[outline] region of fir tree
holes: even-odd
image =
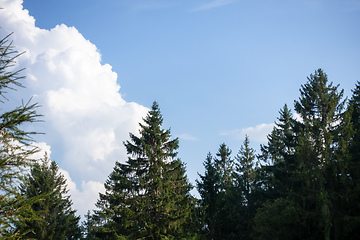
[[[336,159],[336,150],[339,140],[338,136],[341,135],[339,124],[342,120],[345,101],[343,99],[343,90],[338,91],[339,85],[335,86],[328,82],[327,75],[320,69],[310,76],[306,84],[301,87],[299,100],[295,102],[295,109],[301,116],[302,122],[298,122],[299,128],[299,142],[297,152],[297,159],[302,165],[300,171],[303,175],[303,193],[306,209],[314,218],[308,222],[318,231],[312,230],[308,232],[312,237],[316,237],[317,233],[325,240],[329,240],[332,234],[336,239],[338,233],[334,231],[338,226],[338,220],[334,206],[337,197],[336,188],[339,173],[341,173],[342,159]]]
[[[225,143],[224,143],[222,144],[221,144],[216,155],[217,156],[214,160],[214,165],[219,173],[220,174],[221,190],[221,191],[225,192],[228,188],[230,188],[233,182],[234,163],[230,156],[232,151],[227,147]]]
[[[259,157],[264,164],[255,172],[260,173],[260,185],[255,187],[263,194],[262,202],[257,199],[258,205],[254,219],[253,232],[254,239],[302,239],[301,230],[302,212],[297,200],[302,191],[299,187],[301,180],[298,173],[299,163],[295,161],[296,134],[295,133],[295,121],[289,108],[285,105],[279,112],[279,116],[272,131],[268,136],[268,141],[267,145],[262,145],[261,148],[262,153]]]
[[[339,202],[343,213],[345,215],[341,232],[344,239],[355,239],[360,233],[360,161],[360,82],[358,81],[352,93],[353,93],[348,105],[347,114],[345,117],[350,116],[350,120],[349,120],[351,128],[350,134],[351,136],[349,141],[345,137],[344,145],[348,148],[340,154],[341,157],[348,156],[348,161],[346,165],[347,171],[342,173],[344,183],[340,190],[343,196]]]
[[[219,222],[218,216],[221,205],[219,196],[221,188],[220,173],[216,170],[211,153],[208,154],[204,163],[205,171],[204,175],[199,174],[200,180],[196,180],[197,189],[201,197],[201,204],[203,208],[204,220],[204,228],[208,239],[215,239],[215,236],[219,233],[218,224],[219,226],[218,220]]]
[[[204,227],[207,231],[207,238],[212,239],[232,239],[237,238],[236,234],[238,222],[238,213],[236,207],[239,200],[235,194],[234,173],[234,163],[231,157],[231,151],[224,142],[219,148],[215,158],[209,153],[204,163],[205,171],[205,175],[200,175],[200,180],[197,180],[197,188],[200,194],[202,206],[204,207],[204,221],[205,225]]]
[[[265,175],[269,200],[256,212],[254,233],[257,239],[344,239],[356,235],[356,221],[358,214],[346,212],[352,200],[347,201],[355,189],[351,178],[349,146],[355,143],[350,140],[352,131],[349,114],[353,112],[353,106],[346,113],[344,109],[343,90],[339,90],[339,85],[335,86],[328,82],[327,75],[320,69],[308,77],[307,83],[301,86],[299,100],[295,102],[295,111],[300,115],[299,120],[293,120],[286,106],[280,113],[279,121],[268,139],[268,145],[262,147],[263,157],[273,160],[269,166],[264,166]],[[289,220],[284,223],[283,218]],[[351,210],[355,209],[353,204]]]
[[[269,198],[285,197],[292,192],[293,192],[298,185],[299,180],[297,176],[296,169],[298,165],[295,160],[295,148],[296,144],[295,125],[295,121],[289,108],[285,105],[279,112],[280,115],[275,123],[276,126],[268,136],[268,145],[261,145],[262,154],[259,158],[263,161],[268,163],[262,167],[265,172],[266,182],[266,188],[269,190],[268,193]]]
[[[124,236],[130,239],[168,239],[192,237],[196,233],[188,232],[185,228],[193,218],[191,214],[195,208],[193,199],[189,193],[192,187],[188,182],[185,172],[184,164],[177,158],[178,138],[171,140],[170,130],[165,130],[161,128],[163,120],[158,104],[154,102],[151,110],[144,119],[144,123],[140,125],[140,137],[130,133],[130,140],[124,143],[129,157],[125,165],[117,162],[105,185],[106,193],[101,195],[97,205],[99,208],[98,215],[103,214],[104,224],[102,233],[114,238]]]
[[[38,200],[31,205],[32,210],[39,218],[33,221],[28,221],[18,226],[19,231],[25,233],[25,238],[27,239],[32,238],[40,240],[55,239],[78,239],[82,236],[78,225],[80,218],[74,214],[76,211],[71,208],[72,204],[66,185],[66,179],[57,171],[59,170],[57,165],[54,161],[50,161],[47,156],[39,163],[35,163],[31,169],[30,174],[25,178],[25,182],[20,187],[21,193],[27,200],[38,196]]]
[[[21,128],[23,124],[37,122],[40,116],[36,112],[37,104],[31,104],[29,100],[28,102],[19,106],[12,110],[0,113],[0,236],[3,240],[7,238],[12,239],[22,237],[19,233],[14,231],[14,225],[22,222],[26,219],[33,219],[30,208],[30,202],[21,197],[17,187],[22,181],[24,170],[32,164],[31,155],[37,151],[37,148],[31,146],[34,140],[30,137],[36,132],[29,132],[25,131]],[[1,95],[0,103],[5,104],[8,100],[6,97],[7,90],[15,90],[19,87],[23,87],[21,80],[25,77],[20,75],[22,70],[11,71],[14,67],[16,58],[20,56],[14,48],[11,41],[9,41],[10,35],[9,35],[0,40],[0,97]]]
[[[232,204],[231,191],[234,186],[234,162],[231,156],[232,151],[230,149],[224,142],[219,148],[214,159],[214,165],[220,177],[220,187],[218,197],[218,202],[219,206],[217,210],[218,212],[217,217],[216,215],[217,229],[215,239],[220,239],[224,238],[227,239],[231,239],[234,231],[233,226],[233,219],[234,205]]]
[[[235,187],[232,191],[231,194],[234,199],[232,202],[233,208],[236,210],[231,213],[234,224],[234,230],[236,238],[232,239],[251,239],[251,232],[256,209],[255,206],[256,202],[260,200],[255,198],[260,196],[259,195],[256,189],[256,179],[257,171],[255,150],[250,147],[250,141],[248,136],[246,134],[243,144],[235,157],[236,170],[235,173]]]
[[[244,144],[241,146],[239,151],[235,158],[236,162],[236,168],[238,183],[239,186],[240,184],[244,193],[244,198],[247,199],[249,194],[251,193],[252,182],[254,178],[255,172],[255,151],[250,146],[250,141],[247,135],[245,137]]]

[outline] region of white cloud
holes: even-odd
[[[200,11],[207,10],[219,7],[230,4],[234,2],[234,0],[213,0],[211,1],[206,3],[200,6],[193,9],[192,11]]]
[[[72,180],[68,172],[62,169],[59,169],[59,172],[64,176],[67,181],[67,189],[69,190],[69,194],[73,203],[73,209],[77,209],[77,214],[80,214],[82,218],[88,210],[93,210],[99,196],[99,193],[104,193],[105,189],[103,183],[98,182],[94,181],[87,181],[89,182],[82,181],[82,190],[80,191]]]
[[[46,133],[39,137],[40,145],[52,153],[51,159],[56,161],[63,170],[71,177],[74,206],[85,206],[81,203],[88,197],[94,198],[94,192],[99,190],[106,178],[113,168],[115,161],[125,161],[127,157],[122,142],[127,139],[129,132],[138,133],[138,124],[145,115],[148,109],[138,104],[126,102],[119,92],[120,87],[117,81],[117,74],[113,72],[110,65],[101,63],[101,56],[95,45],[83,37],[75,27],[68,27],[62,24],[48,30],[37,28],[33,17],[29,16],[29,12],[22,7],[22,0],[0,0],[1,11],[0,18],[1,25],[0,32],[1,38],[10,33],[15,32],[11,37],[18,52],[26,51],[18,60],[19,67],[25,67],[27,77],[24,83],[27,89],[21,89],[13,94],[19,95],[26,100],[33,96],[33,100],[43,106],[38,111],[43,114],[44,123],[36,123],[35,130]],[[81,208],[80,214],[85,214],[87,209]],[[86,205],[90,209],[95,206]]]
[[[44,142],[34,142],[36,143],[32,143],[30,147],[36,147],[39,151],[35,153],[30,156],[31,159],[42,159],[45,155],[46,153],[49,157],[51,153],[51,146],[48,145]]]
[[[266,143],[267,141],[267,135],[270,134],[275,125],[274,123],[266,124],[267,123],[263,123],[261,124],[254,126],[256,127],[251,127],[239,129],[236,129],[228,131],[224,131],[220,133],[220,135],[229,136],[242,140],[245,139],[245,135],[249,136],[250,141],[254,141],[260,143]]]
[[[177,136],[178,138],[184,140],[192,141],[196,141],[199,140],[199,139],[195,137],[190,134],[186,133],[178,135]]]

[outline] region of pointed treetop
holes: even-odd
[[[145,118],[143,118],[144,121],[147,125],[152,126],[156,126],[160,127],[162,125],[163,121],[162,115],[158,104],[155,100],[152,105],[151,109],[148,113]],[[142,126],[143,127],[141,123],[140,126]]]
[[[220,157],[219,161],[220,160],[224,160],[228,158],[231,154],[232,151],[230,149],[225,143],[222,143],[219,148],[218,153],[217,151],[216,156]]]
[[[310,74],[307,84],[301,85],[300,93],[300,97],[298,101],[295,101],[295,109],[301,116],[304,121],[308,120],[312,121],[317,118],[320,122],[324,122],[331,121],[332,118],[341,112],[344,106],[345,102],[341,100],[343,96],[344,90],[338,91],[339,85],[333,86],[332,82],[329,83],[326,73],[324,73],[322,69],[315,70],[315,74]]]

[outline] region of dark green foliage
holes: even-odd
[[[234,232],[234,221],[233,215],[235,210],[233,204],[231,204],[232,197],[231,190],[233,189],[234,179],[234,164],[233,159],[231,159],[231,151],[224,142],[219,148],[214,159],[214,166],[216,170],[219,177],[219,186],[218,193],[216,201],[217,202],[216,215],[216,223],[214,231],[214,239],[220,239],[224,238],[228,239],[232,239]]]
[[[280,111],[280,115],[273,130],[269,135],[267,145],[262,145],[258,164],[253,150],[249,146],[249,140],[246,136],[244,143],[235,159],[235,167],[230,157],[231,151],[222,144],[215,160],[209,154],[204,164],[206,173],[201,176],[197,184],[204,208],[205,223],[204,228],[208,230],[208,239],[322,239],[326,240],[357,239],[360,233],[360,111],[360,83],[356,85],[348,105],[345,110],[346,100],[343,100],[343,90],[329,82],[325,73],[320,69],[309,77],[307,83],[301,86],[299,100],[295,102],[296,120],[286,104]]]
[[[295,132],[295,121],[290,110],[285,103],[285,106],[279,112],[280,115],[273,130],[268,136],[268,145],[261,145],[262,155],[259,156],[261,160],[267,163],[262,169],[264,173],[263,180],[266,185],[268,198],[273,199],[280,197],[287,197],[287,195],[295,191],[299,187],[298,183],[300,181],[298,177],[297,169],[299,165],[296,161],[295,156],[296,137]]]
[[[31,169],[31,173],[25,178],[25,182],[21,185],[20,189],[23,196],[27,199],[37,198],[37,201],[33,202],[31,207],[35,215],[39,218],[32,221],[25,221],[25,223],[18,225],[19,231],[25,233],[25,238],[28,239],[77,239],[81,237],[80,229],[78,225],[80,218],[74,214],[76,211],[71,209],[72,203],[66,187],[66,179],[58,171],[58,167],[56,163],[49,160],[46,155],[45,158],[39,163],[35,163]]]
[[[170,131],[161,129],[163,121],[158,104],[154,102],[152,109],[144,120],[144,124],[140,124],[140,137],[130,133],[130,140],[124,143],[129,156],[128,161],[124,164],[117,162],[105,185],[106,193],[101,195],[97,205],[99,209],[97,216],[102,222],[98,228],[98,236],[102,239],[115,239],[122,236],[128,239],[179,239],[184,238],[189,239],[196,236],[196,232],[189,231],[188,226],[194,225],[197,220],[197,216],[192,216],[195,212],[195,200],[188,194],[192,187],[188,182],[185,172],[184,164],[177,158],[178,139],[170,140]]]
[[[301,167],[303,187],[302,195],[307,198],[303,199],[305,206],[304,210],[310,212],[313,219],[309,218],[310,224],[315,228],[310,232],[313,237],[317,231],[326,240],[331,238],[331,234],[336,239],[339,233],[335,230],[338,228],[338,217],[334,208],[338,198],[336,186],[338,185],[339,173],[343,172],[343,168],[342,159],[336,159],[336,152],[339,145],[339,137],[342,133],[340,128],[343,114],[345,101],[342,101],[343,94],[343,90],[338,91],[338,86],[333,86],[332,83],[328,83],[327,75],[320,69],[308,78],[308,83],[302,86],[300,91],[301,95],[299,101],[295,101],[295,110],[300,114],[302,121],[297,124],[300,125],[299,134],[299,145],[297,153],[298,161],[303,164]]]
[[[263,207],[259,209],[255,219],[255,230],[257,239],[265,239],[269,232],[276,239],[346,239],[350,236],[356,236],[359,213],[354,204],[350,207],[352,213],[348,212],[349,206],[356,199],[355,195],[350,196],[353,192],[358,192],[351,177],[351,154],[355,148],[350,148],[355,142],[351,141],[351,135],[357,127],[350,120],[350,113],[353,113],[354,105],[351,100],[349,110],[344,111],[345,102],[343,98],[343,90],[338,91],[338,87],[328,82],[327,75],[320,69],[308,77],[308,82],[301,87],[299,100],[295,102],[295,109],[301,118],[297,122],[293,120],[286,106],[280,113],[279,122],[269,137],[268,145],[262,147],[263,155],[272,161],[270,165],[265,167],[268,186],[269,198],[274,200],[266,202]],[[288,219],[288,222],[282,222],[282,218]],[[287,207],[279,207],[286,203]],[[358,172],[353,174],[358,177]],[[277,229],[272,233],[272,229]]]
[[[252,189],[254,177],[255,177],[255,152],[250,146],[250,141],[248,137],[249,136],[245,136],[244,144],[241,146],[239,151],[236,157],[235,156],[236,163],[237,181],[237,185],[241,187],[244,194],[244,196],[247,200],[249,194],[250,194]]]
[[[81,228],[83,239],[97,239],[96,236],[95,232],[96,230],[96,225],[97,223],[94,215],[91,215],[90,210],[88,210],[87,214],[83,217],[85,217],[85,219],[81,224]]]
[[[231,154],[231,150],[227,147],[225,143],[224,143],[222,144],[221,144],[214,160],[214,165],[220,176],[220,191],[226,191],[232,184],[233,173],[234,169],[234,165],[233,161],[230,156]]]
[[[255,209],[256,202],[261,200],[258,195],[258,191],[256,181],[257,174],[255,150],[250,147],[250,141],[247,135],[245,139],[243,144],[235,157],[236,164],[235,185],[234,183],[235,188],[233,188],[232,193],[233,199],[238,201],[234,201],[236,207],[235,208],[237,212],[232,213],[233,216],[238,216],[234,220],[237,224],[233,227],[238,230],[236,232],[237,237],[241,237],[241,239],[250,239],[251,232],[253,223],[253,219],[255,215]],[[235,237],[234,239],[239,239]]]
[[[200,180],[196,181],[197,185],[197,189],[201,197],[201,204],[203,208],[204,220],[204,230],[209,239],[215,239],[215,236],[218,232],[218,216],[220,207],[221,207],[219,199],[220,192],[221,186],[220,177],[220,173],[216,170],[211,153],[208,154],[204,163],[205,170],[205,174],[203,176],[199,174]]]
[[[39,121],[39,116],[35,111],[38,105],[28,102],[12,110],[0,113],[0,237],[3,239],[14,239],[22,237],[14,228],[14,224],[18,224],[27,219],[34,219],[29,206],[30,201],[26,201],[20,194],[17,187],[22,180],[24,170],[32,163],[31,156],[37,149],[31,146],[32,140],[31,135],[36,133],[24,131],[22,125]],[[16,59],[19,55],[9,40],[10,34],[4,38],[0,40],[0,89],[1,103],[5,104],[7,100],[6,96],[7,90],[15,90],[19,87],[23,87],[20,81],[25,77],[20,75],[22,70],[12,71]]]
[[[273,201],[268,201],[263,204],[263,206],[257,209],[257,213],[254,222],[256,226],[253,235],[255,239],[270,240],[296,239],[301,240],[301,231],[302,218],[304,215],[301,209],[294,201],[286,199],[279,198]]]
[[[346,164],[347,170],[343,175],[344,177],[340,180],[343,180],[345,184],[343,184],[342,192],[344,193],[344,197],[338,202],[342,203],[344,218],[342,231],[345,238],[354,239],[358,237],[360,233],[360,82],[357,82],[348,106],[346,118],[348,115],[351,129],[350,134],[350,141],[346,137],[344,140],[343,145],[345,145],[345,150],[341,149],[339,155],[344,158],[346,155],[348,158],[348,163]]]
[[[249,145],[249,140],[247,135],[244,144],[235,158],[236,164],[231,158],[231,150],[225,144],[221,144],[215,158],[209,153],[204,164],[205,170],[205,175],[200,175],[200,180],[197,180],[197,188],[201,197],[201,203],[204,209],[204,228],[206,231],[207,239],[248,239],[251,231],[252,218],[255,216],[253,193],[253,189],[255,176],[255,154],[253,149]]]

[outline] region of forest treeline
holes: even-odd
[[[129,133],[129,139],[123,143],[129,157],[115,162],[113,170],[104,184],[106,192],[100,194],[95,209],[89,209],[82,222],[72,205],[64,176],[60,174],[57,164],[46,155],[41,159],[31,159],[39,149],[32,146],[34,133],[23,130],[24,124],[32,124],[42,120],[36,111],[38,104],[29,101],[12,110],[0,113],[0,239],[212,239],[216,240],[225,239],[322,239],[326,240],[359,239],[360,229],[360,81],[356,84],[349,99],[344,97],[344,91],[332,83],[322,69],[317,69],[300,88],[300,96],[294,102],[294,113],[286,104],[279,112],[276,125],[268,136],[268,143],[260,146],[261,152],[256,155],[247,136],[235,155],[225,143],[221,144],[214,154],[204,153],[204,173],[200,173],[194,187],[187,179],[185,164],[177,157],[179,142],[177,138],[172,139],[170,131],[162,128],[163,118],[159,106],[155,101],[140,127],[139,134]],[[18,55],[8,36],[0,40],[0,86],[1,104],[7,104],[6,91],[22,87],[22,71],[11,71]],[[190,194],[195,187],[199,193],[200,200]]]

